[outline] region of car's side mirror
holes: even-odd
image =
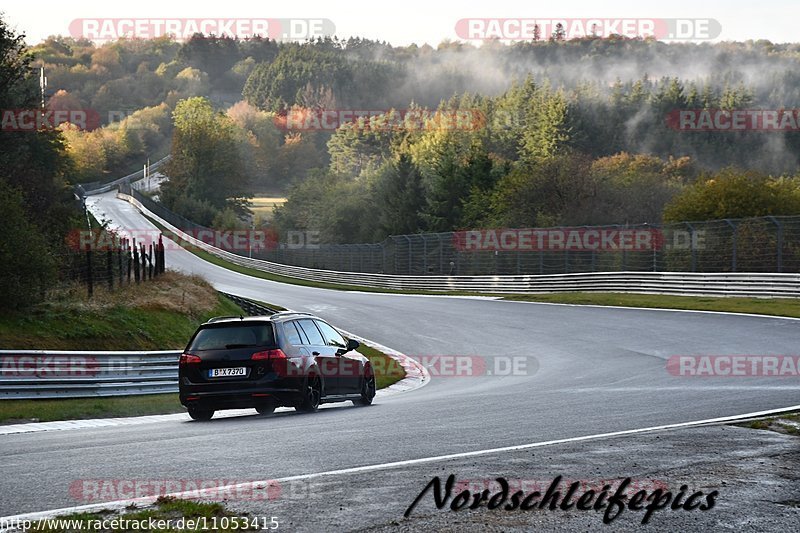
[[[348,339],[346,348],[340,348],[336,351],[336,355],[341,356],[348,352],[355,350],[360,346],[359,342],[353,339]]]

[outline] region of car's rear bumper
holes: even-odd
[[[301,380],[283,380],[263,382],[255,382],[248,384],[232,382],[228,383],[204,383],[200,384],[189,382],[184,377],[181,381],[179,388],[179,396],[181,404],[187,407],[211,408],[215,409],[248,408],[262,405],[266,402],[273,401],[278,405],[292,406],[297,405],[302,401],[301,393],[302,389]]]

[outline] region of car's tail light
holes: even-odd
[[[189,353],[185,353],[180,356],[179,362],[179,366],[185,366],[190,365],[199,364],[201,361],[200,357]]]
[[[287,370],[290,365],[289,360],[284,352],[280,349],[272,349],[256,353],[251,356],[251,360],[269,360],[272,371],[279,376],[284,377],[287,375]]]
[[[280,349],[273,349],[269,350],[255,353],[251,356],[251,360],[265,360],[288,359],[284,352]]]

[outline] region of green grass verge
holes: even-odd
[[[368,358],[375,372],[376,382],[376,388],[381,389],[387,387],[399,381],[405,377],[405,371],[397,360],[371,347],[362,344],[357,351]]]
[[[800,317],[800,299],[776,298],[772,299],[727,297],[707,297],[614,293],[582,293],[578,292],[538,295],[517,295],[505,296],[506,300],[573,304],[649,308],[660,308],[686,310],[698,310],[756,314],[791,317]]]
[[[33,527],[27,530],[45,533],[70,533],[76,531],[93,531],[105,533],[119,533],[129,531],[150,531],[149,522],[166,521],[157,530],[161,533],[171,533],[210,530],[222,532],[235,531],[255,531],[272,525],[262,523],[260,518],[251,517],[246,513],[232,513],[219,503],[207,503],[161,496],[153,506],[138,510],[134,506],[121,513],[109,510],[94,512],[81,512],[64,515],[60,515],[50,522],[34,522]],[[195,521],[194,527],[190,527],[185,523],[189,520]],[[133,525],[134,520],[140,525]],[[104,523],[110,527],[102,527]]]
[[[772,431],[796,436],[800,436],[800,413],[790,413],[777,416],[764,418],[735,425],[755,429]]]
[[[184,412],[177,394],[156,394],[152,395],[88,398],[42,399],[32,400],[0,400],[0,421],[5,424],[27,422],[41,422],[84,419],[124,417]]]

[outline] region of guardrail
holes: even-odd
[[[9,399],[71,398],[171,393],[178,391],[178,361],[181,351],[126,351],[122,352],[23,350],[0,350],[0,398]]]
[[[144,177],[144,169],[143,169],[105,184],[101,184],[97,182],[77,185],[76,190],[79,196],[81,197],[108,192],[118,187],[120,184],[129,182]],[[171,154],[149,165],[149,171],[155,171],[171,159]]]
[[[182,351],[178,350],[158,351],[62,351],[40,350],[0,350],[0,399],[13,399],[79,398],[174,393],[178,392],[178,361]],[[249,315],[271,315],[277,311],[253,301],[225,293],[221,293],[235,302]]]
[[[130,203],[188,243],[234,264],[251,268],[272,274],[311,281],[353,286],[404,291],[463,292],[501,294],[535,294],[561,292],[623,292],[704,296],[778,297],[800,297],[800,274],[758,273],[702,273],[626,271],[544,275],[466,276],[416,276],[362,273],[311,269],[249,258],[214,247],[185,233],[149,210],[131,195],[119,193],[118,197]]]
[[[250,316],[256,316],[271,315],[277,313],[278,311],[248,299],[220,291],[220,293],[238,305]]]

